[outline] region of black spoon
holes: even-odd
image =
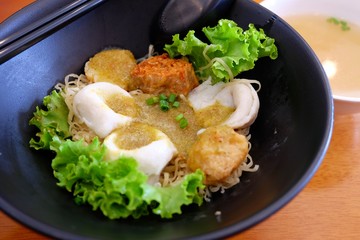
[[[196,30],[206,26],[215,25],[219,19],[223,18],[232,6],[233,0],[169,0],[162,9],[158,17],[153,24],[150,35],[150,39],[156,50],[161,52],[165,43],[171,43],[172,35],[178,33],[183,36],[190,29]]]

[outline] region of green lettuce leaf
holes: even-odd
[[[67,106],[62,96],[58,92],[54,90],[49,96],[44,97],[43,102],[45,109],[41,109],[38,105],[34,113],[33,118],[30,119],[29,124],[37,127],[40,131],[36,133],[38,140],[32,138],[30,141],[30,146],[38,150],[41,149],[49,149],[53,137],[56,136],[62,139],[70,137],[69,126],[67,120],[68,115],[69,111]]]
[[[134,159],[123,157],[115,161],[108,162],[103,160],[106,149],[96,137],[92,143],[87,145],[82,141],[75,141],[68,140],[64,141],[55,136],[51,144],[51,149],[57,153],[55,158],[52,163],[52,167],[54,171],[54,176],[59,180],[58,185],[74,193],[76,203],[81,204],[89,203],[93,208],[93,210],[101,210],[103,214],[111,219],[124,218],[131,216],[134,218],[138,218],[144,215],[148,215],[150,211],[164,218],[170,218],[176,213],[180,214],[182,206],[194,203],[201,206],[203,199],[199,192],[200,188],[204,188],[203,182],[204,174],[200,171],[187,175],[179,184],[169,187],[159,187],[147,184],[147,176],[137,169],[137,163]]]
[[[211,77],[214,84],[221,81],[227,82],[233,77],[244,71],[252,69],[255,65],[255,61],[262,57],[269,57],[276,60],[278,54],[274,39],[267,36],[262,29],[257,30],[253,24],[249,24],[249,29],[245,31],[237,25],[233,20],[221,19],[216,27],[205,27],[202,29],[210,44],[205,43],[195,36],[195,31],[190,30],[182,41],[178,33],[173,36],[173,43],[165,45],[164,49],[172,58],[180,56],[187,56],[192,63],[200,80],[205,80]]]
[[[68,109],[62,96],[58,92],[54,91],[43,99],[44,109],[37,107],[33,117],[29,122],[40,130],[36,135],[39,139],[31,139],[30,146],[36,149],[45,149],[54,151],[56,155],[52,162],[53,172],[58,181],[57,185],[74,194],[76,204],[90,204],[94,210],[99,210],[106,216],[111,219],[126,218],[130,216],[138,218],[152,212],[164,218],[170,218],[175,214],[180,214],[182,205],[197,204],[201,206],[203,199],[198,189],[204,189],[203,180],[205,175],[200,171],[187,175],[184,180],[173,186],[163,188],[147,184],[148,177],[142,172],[138,170],[136,159],[123,157],[111,162],[103,161],[106,148],[96,137],[89,145],[83,141],[73,141],[69,139],[70,135],[67,119],[68,115]]]
[[[176,185],[169,187],[156,187],[146,184],[143,189],[144,191],[144,196],[145,201],[149,204],[156,202],[157,206],[152,209],[153,213],[157,214],[164,218],[171,218],[174,213],[182,214],[181,209],[182,205],[189,205],[194,203],[200,206],[203,201],[203,197],[199,193],[199,189],[203,189],[205,187],[202,182],[203,182],[204,177],[203,173],[199,169],[197,171],[184,177],[184,180]]]

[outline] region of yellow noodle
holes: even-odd
[[[84,139],[85,142],[90,143],[96,134],[75,116],[73,110],[73,99],[76,93],[78,92],[89,83],[85,75],[68,74],[65,78],[64,83],[58,83],[55,87],[64,98],[69,110],[68,121],[73,140],[77,140]],[[254,172],[258,170],[259,166],[254,164],[250,155],[248,154],[245,161],[222,183],[215,186],[208,186],[200,192],[206,201],[210,201],[211,195],[216,192],[224,193],[225,190],[232,187],[240,182],[240,177],[244,171],[247,172]],[[170,161],[161,173],[159,183],[164,187],[176,184],[184,178],[190,172],[187,166],[187,160],[185,156],[179,155]],[[249,128],[238,130],[238,134],[245,134],[249,141],[251,137],[249,134]],[[132,94],[142,94],[142,91],[133,91]],[[259,88],[257,92],[260,88],[260,84],[255,80],[250,83],[258,84]],[[149,50],[149,56],[154,54],[150,48]],[[180,96],[181,99],[187,100],[184,96]],[[251,147],[250,140],[249,142],[249,151]]]
[[[213,192],[214,193],[220,191],[220,193],[224,193],[226,189],[230,188],[239,183],[240,182],[240,178],[243,172],[254,172],[258,170],[259,166],[255,164],[254,166],[254,163],[250,154],[247,154],[246,159],[226,180],[224,182],[214,186],[207,186],[202,193],[203,193],[205,201],[210,201]],[[251,148],[251,144],[250,141],[249,142],[249,152]],[[246,137],[250,140],[251,134]]]
[[[96,135],[96,134],[74,115],[73,108],[73,100],[76,93],[89,84],[88,80],[87,80],[85,75],[68,74],[65,78],[64,83],[59,83],[54,87],[61,92],[59,93],[62,95],[69,110],[68,119],[69,129],[73,140],[78,140],[82,139],[89,144]]]

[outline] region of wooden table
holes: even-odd
[[[360,114],[348,115],[335,116],[334,129],[329,149],[324,159],[322,164],[314,177],[301,193],[287,205],[268,219],[246,231],[230,238],[229,240],[246,239],[259,239],[263,240],[284,239],[288,240],[297,239],[305,240],[308,239],[342,239],[346,240],[353,239],[360,239],[360,153],[359,149],[360,143]],[[0,212],[0,239],[49,239],[21,225],[8,217],[4,213]],[[23,6],[31,2],[31,0],[0,0],[0,21]]]

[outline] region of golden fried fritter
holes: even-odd
[[[136,61],[133,55],[129,50],[117,49],[109,49],[100,52],[93,56],[85,65],[84,71],[86,76],[90,82],[108,82],[119,85],[122,88],[126,90],[131,90],[130,87],[132,81],[130,75],[130,73],[136,65]]]
[[[192,147],[189,152],[188,167],[193,171],[200,168],[204,173],[206,177],[205,184],[210,185],[215,185],[223,182],[231,175],[233,171],[239,167],[241,163],[245,160],[249,150],[248,147],[248,141],[245,136],[237,133],[231,128],[225,125],[223,126],[208,127],[204,132],[199,135],[197,140]]]
[[[169,58],[168,54],[162,54],[162,55],[149,58],[150,59],[145,60],[136,66],[131,73],[134,82],[134,86],[146,93],[157,94],[161,93],[170,94],[170,93],[181,94],[187,95],[192,89],[199,85],[199,83],[192,66],[187,60],[183,59],[175,59]]]

